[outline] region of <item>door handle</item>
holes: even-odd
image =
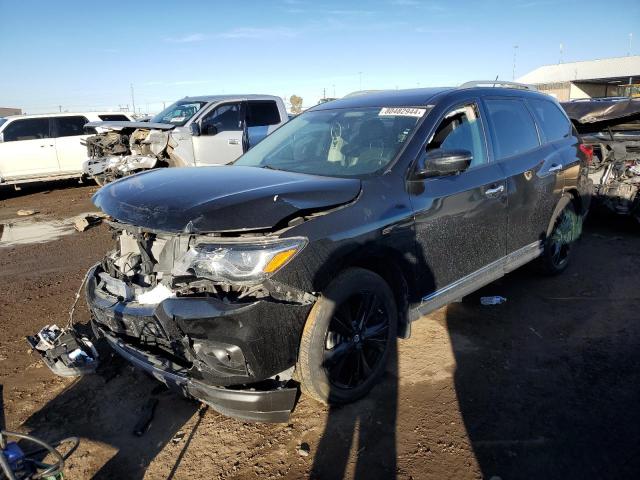
[[[488,197],[496,197],[503,193],[504,191],[504,185],[499,185],[499,186],[485,190],[484,194]]]
[[[564,168],[563,167],[562,165],[554,164],[548,170],[550,173],[560,171]]]

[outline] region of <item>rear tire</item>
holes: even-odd
[[[392,291],[380,276],[368,270],[360,268],[350,268],[339,274],[327,288],[311,310],[304,328],[296,368],[302,391],[308,395],[325,404],[340,404],[352,402],[367,394],[384,373],[389,355],[397,336],[397,309]]]
[[[555,220],[553,229],[545,242],[544,251],[539,260],[539,264],[543,273],[550,275],[556,275],[564,271],[568,266],[571,254],[572,247],[577,238],[580,234],[582,220],[576,212],[574,204],[570,201],[559,214]]]

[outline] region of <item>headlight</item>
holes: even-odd
[[[275,239],[250,242],[223,242],[199,243],[192,247],[174,264],[173,275],[192,275],[220,282],[232,282],[248,284],[259,283],[281,268],[303,249],[307,242],[306,238],[296,237],[295,238]]]

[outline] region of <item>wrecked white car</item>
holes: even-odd
[[[615,213],[623,215],[630,215],[640,221],[640,99],[618,98],[604,98],[600,99],[579,100],[561,103],[582,138],[586,148],[591,149],[592,161],[589,167],[589,175],[595,186],[595,197],[599,203]]]
[[[130,174],[158,167],[173,167],[200,166],[230,163],[288,120],[284,103],[280,97],[264,95],[228,95],[187,97],[176,102],[146,122],[94,122],[88,125],[103,131],[86,139],[88,158],[83,167],[84,173],[93,178],[101,185]]]

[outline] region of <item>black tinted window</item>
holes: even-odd
[[[553,102],[544,100],[532,99],[527,99],[531,106],[539,126],[547,142],[552,142],[568,136],[571,129],[571,124],[567,118]]]
[[[98,117],[103,121],[129,121],[131,120],[124,115],[120,114],[106,114],[104,115],[99,115]]]
[[[527,151],[538,146],[539,142],[535,125],[532,117],[522,101],[507,99],[494,99],[486,101],[488,113],[492,127],[492,137],[497,161]]]
[[[67,116],[65,117],[54,117],[56,128],[56,137],[78,136],[86,134],[84,126],[89,120],[83,116]]]
[[[13,141],[28,140],[49,138],[49,118],[33,118],[31,119],[27,119],[17,120],[9,124],[4,131],[4,141],[7,142]]]
[[[213,135],[225,131],[237,131],[241,130],[240,110],[240,104],[227,104],[218,107],[214,110],[204,116],[201,123],[201,131],[203,135]]]
[[[280,123],[280,117],[277,105],[275,101],[248,101],[247,120],[247,127],[274,125]]]

